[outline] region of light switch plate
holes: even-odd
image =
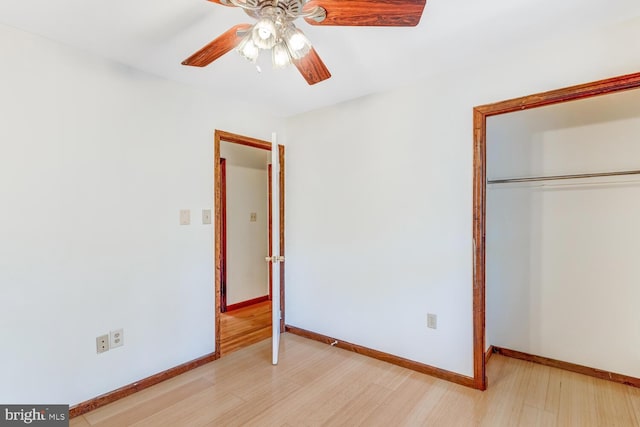
[[[437,315],[435,314],[428,313],[427,316],[427,327],[433,329],[437,329]]]
[[[202,224],[211,224],[211,210],[209,209],[204,209],[206,210],[202,210]]]
[[[256,212],[252,212],[250,215],[250,222],[256,222],[257,220],[257,214]]]
[[[184,210],[180,210],[180,225],[189,225],[190,223],[190,210],[186,209],[182,209]]]

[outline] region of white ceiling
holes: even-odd
[[[181,61],[235,24],[253,22],[241,9],[222,6],[205,0],[114,0],[109,1],[81,0],[1,0],[0,5],[0,23],[19,28],[168,79],[197,86],[217,97],[241,99],[269,109],[275,115],[286,116],[399,86],[432,75],[523,48],[541,39],[606,25],[640,16],[640,0],[428,0],[421,22],[414,28],[325,27],[300,22],[299,26],[307,35],[334,77],[310,87],[293,67],[273,71],[266,60],[259,75],[254,66],[232,51],[204,69],[182,66]]]

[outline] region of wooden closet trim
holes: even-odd
[[[474,144],[473,167],[473,300],[473,315],[474,387],[481,390],[485,390],[487,386],[486,372],[485,337],[485,302],[486,208],[486,118],[492,116],[566,102],[633,89],[640,88],[640,73],[626,75],[508,100],[496,103],[478,106],[473,109],[473,136]]]

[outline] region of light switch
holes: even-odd
[[[180,210],[180,225],[189,225],[190,223],[190,210],[186,209],[187,210]]]
[[[437,329],[437,315],[435,314],[428,313],[427,316],[427,327],[433,329]]]
[[[252,212],[250,215],[250,222],[256,222],[257,220],[257,214],[256,212]]]
[[[211,210],[209,209],[204,209],[206,210],[202,210],[202,224],[211,224]]]

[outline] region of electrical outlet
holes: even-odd
[[[123,329],[119,329],[111,331],[110,332],[110,348],[112,348],[119,347],[124,345],[124,338]]]
[[[257,214],[256,212],[252,212],[250,215],[250,222],[256,222],[257,220]]]
[[[98,354],[101,353],[105,352],[109,350],[109,335],[105,334],[105,335],[98,336],[96,339],[96,350]]]
[[[437,315],[435,314],[428,313],[427,316],[427,327],[433,329],[437,329]]]

